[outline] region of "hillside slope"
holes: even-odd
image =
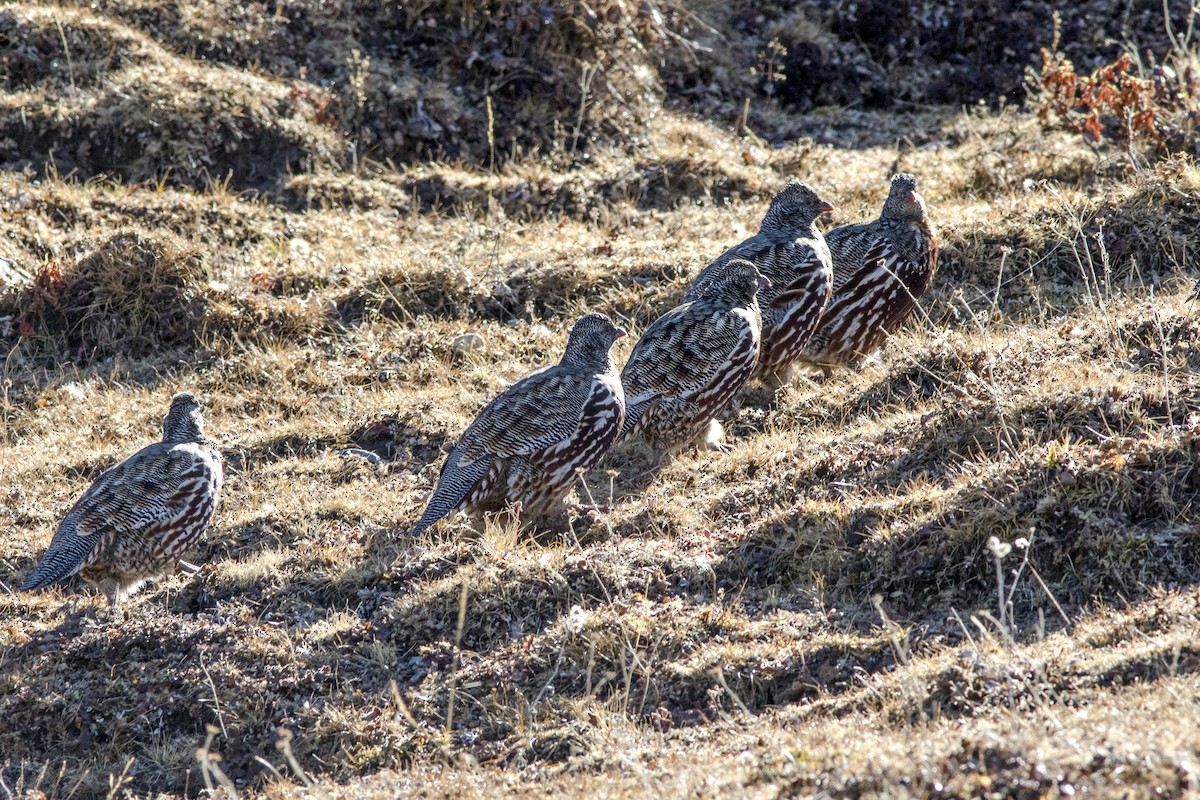
[[[886,101],[808,93],[796,69],[768,93],[743,47],[782,38],[832,70],[856,28],[815,2],[741,28],[708,5],[566,4],[554,27],[525,5],[432,4],[426,17],[362,2],[355,17],[314,1],[247,4],[110,0],[92,4],[9,3],[0,8],[0,162],[0,776],[14,796],[192,796],[218,784],[242,796],[901,797],[1179,796],[1197,789],[1200,601],[1200,322],[1192,254],[1200,247],[1200,168],[1184,157],[1151,162],[1085,142],[1009,105],[955,105],[1017,89],[1027,54],[1002,58],[968,95],[907,95],[881,82]],[[643,447],[620,447],[580,487],[612,512],[557,533],[445,524],[416,541],[408,536],[448,445],[501,386],[559,354],[573,317],[602,309],[637,334],[675,302],[696,270],[755,229],[770,197],[789,178],[807,179],[838,206],[834,225],[875,216],[895,170],[914,172],[944,240],[940,271],[919,315],[859,371],[798,378],[772,401],[753,389],[729,423],[730,453],[686,452],[649,477]],[[171,394],[195,390],[227,458],[227,490],[208,537],[193,555],[201,574],[157,583],[109,616],[81,582],[38,594],[15,593],[73,500],[99,472],[154,438]],[[541,87],[614,42],[636,57],[596,74],[604,89],[550,96]],[[1118,15],[1099,2],[1079,6],[1119,32],[1157,34],[1150,11]],[[1068,13],[1062,23],[1066,52],[1109,58]],[[970,66],[940,58],[934,37],[921,76]],[[337,455],[348,446],[379,453],[382,465]],[[483,339],[469,359],[453,345],[465,331]],[[682,64],[721,43],[703,67]],[[804,52],[798,40],[838,44]]]

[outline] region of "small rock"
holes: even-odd
[[[506,283],[497,283],[493,288],[493,296],[496,300],[507,303],[516,303],[518,299],[516,292]]]
[[[358,448],[349,448],[338,451],[338,455],[345,460],[358,458],[363,459],[374,465],[382,464],[383,458],[376,453]]]
[[[308,260],[311,254],[311,246],[306,240],[299,238],[292,238],[288,244],[288,250],[291,258],[298,261],[304,261]]]
[[[486,352],[486,342],[483,336],[474,332],[466,332],[454,338],[452,342],[452,348],[456,356],[461,358],[472,359],[480,356]]]

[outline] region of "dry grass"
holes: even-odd
[[[7,41],[25,43],[14,55],[7,90],[0,99],[0,157],[10,168],[27,166],[57,174],[118,175],[131,180],[173,180],[191,184],[222,183],[236,175],[239,188],[270,188],[291,170],[315,168],[338,161],[345,145],[321,114],[324,101],[316,89],[176,56],[149,35],[111,18],[66,5],[9,3],[0,8],[0,27]]]
[[[0,172],[0,788],[15,796],[1102,797],[1197,792],[1200,318],[1190,294],[1200,225],[1200,170],[1188,159],[1135,170],[1014,109],[825,110],[801,119],[781,99],[755,96],[751,128],[799,128],[812,137],[777,146],[712,120],[737,116],[731,94],[709,118],[683,107],[700,100],[679,88],[675,49],[654,39],[680,31],[683,6],[637,34],[664,48],[661,84],[687,102],[655,110],[654,125],[589,138],[585,154],[359,164],[321,159],[372,135],[384,77],[373,75],[349,139],[314,117],[290,173],[271,162],[271,189],[251,196],[242,182],[85,180],[11,162]],[[917,174],[943,236],[943,266],[919,316],[858,373],[797,380],[771,403],[753,390],[727,426],[736,446],[728,453],[689,452],[645,476],[648,454],[635,445],[613,452],[580,491],[613,508],[604,520],[575,519],[563,535],[452,521],[416,541],[407,537],[447,446],[504,381],[512,380],[560,352],[572,318],[587,309],[613,313],[635,334],[676,301],[689,277],[716,253],[755,230],[767,199],[788,178],[809,179],[840,206],[835,223],[874,216],[897,169]],[[0,27],[36,45],[10,57],[0,126],[36,94],[57,135],[101,130],[105,112],[66,109],[66,97],[142,97],[169,91],[145,77],[157,69],[180,70],[179,102],[167,102],[163,127],[125,130],[147,153],[157,135],[172,147],[243,134],[255,142],[305,116],[284,94],[297,69],[291,34],[252,71],[239,71],[262,44],[292,24],[323,31],[334,22],[322,3],[280,4],[276,15],[237,13],[221,2],[8,5]],[[186,386],[204,401],[227,460],[226,492],[209,536],[191,559],[206,566],[151,587],[127,606],[127,616],[108,619],[77,583],[32,596],[13,592],[91,477],[154,437],[171,393]],[[308,54],[311,70],[342,64],[352,31]],[[768,30],[829,36],[792,18],[766,20]],[[199,80],[226,116],[185,98]],[[744,54],[717,53],[705,70],[731,69]],[[346,447],[378,452],[383,462],[339,458]],[[474,332],[483,343],[466,358],[454,338]],[[559,65],[545,40],[525,55]],[[599,99],[587,125],[615,119]],[[472,29],[481,42],[502,36],[491,23]]]

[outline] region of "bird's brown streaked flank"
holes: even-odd
[[[749,260],[771,283],[759,292],[758,302],[762,309],[762,340],[758,363],[752,377],[764,380],[785,381],[790,366],[808,342],[830,297],[833,278],[831,254],[816,223],[818,216],[835,209],[806,183],[790,182],[774,197],[763,219],[758,233],[726,251],[701,272],[683,298],[685,302],[699,298],[705,286],[724,265],[735,259]]]
[[[870,222],[840,226],[827,233],[826,239],[834,260],[833,294],[814,334],[801,356],[802,360],[827,372],[834,366],[855,365],[875,350],[914,312],[921,297],[931,285],[937,269],[938,237],[927,213],[925,201],[917,191],[915,178],[909,174],[898,174],[893,179],[880,218]]]
[[[442,518],[460,509],[475,515],[519,504],[526,518],[548,513],[568,493],[580,470],[590,469],[610,447],[621,429],[625,410],[624,394],[611,352],[612,344],[626,333],[603,314],[593,313],[581,317],[573,326],[561,362],[523,377],[485,407],[460,438],[442,465],[435,491],[411,534],[418,535]]]
[[[676,307],[655,321],[638,341],[621,374],[627,405],[621,439],[641,434],[655,449],[655,467],[667,450],[688,445],[706,431],[749,378],[757,362],[762,324],[756,296],[771,283],[749,260],[732,259],[709,271],[695,298]],[[719,439],[719,426],[714,438]]]
[[[76,573],[105,593],[111,606],[136,591],[146,581],[179,569],[194,573],[198,568],[180,558],[203,535],[217,505],[223,477],[221,455],[215,443],[204,435],[201,405],[192,394],[184,392],[174,395],[163,423],[163,439],[142,449],[98,477],[67,513],[38,565],[21,588],[29,591],[57,583]]]

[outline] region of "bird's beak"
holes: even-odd
[[[836,211],[836,207],[828,202],[822,201],[818,206],[819,213],[831,213]]]
[[[907,197],[907,202],[915,204],[919,204],[921,199],[919,195],[916,191],[910,191]]]
[[[615,338],[617,339],[625,337],[627,335],[627,331],[620,327],[615,328]]]
[[[759,275],[758,280],[758,285],[760,289],[770,288],[771,282],[767,276],[763,275]]]

